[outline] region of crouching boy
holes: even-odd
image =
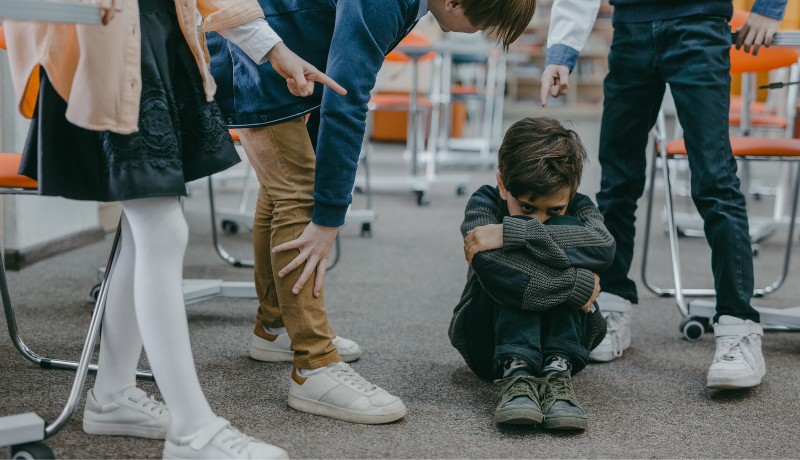
[[[590,352],[605,336],[606,322],[594,303],[599,292],[598,273],[604,271],[612,262],[615,250],[614,240],[603,225],[603,217],[589,198],[577,193],[586,154],[578,135],[554,120],[545,118],[527,118],[514,124],[507,133],[499,150],[498,187],[482,186],[469,200],[461,230],[465,240],[465,254],[470,266],[467,283],[450,325],[449,338],[473,371],[482,378],[491,379],[501,388],[494,415],[497,423],[542,424],[544,428],[586,429],[589,420],[576,399],[571,377],[586,366]]]

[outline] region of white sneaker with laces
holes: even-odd
[[[714,326],[714,332],[716,339],[716,352],[707,377],[707,387],[718,389],[733,389],[753,387],[759,385],[766,372],[765,362],[761,348],[762,326],[750,320],[744,320],[732,316],[722,315]]]
[[[601,292],[596,300],[602,314],[606,318],[607,324],[607,333],[605,337],[597,347],[591,351],[589,358],[592,361],[607,362],[622,356],[624,350],[629,349],[631,342],[631,333],[630,326],[632,318],[632,307],[631,302],[619,296],[605,292]]]
[[[209,425],[192,435],[181,438],[176,437],[170,432],[167,436],[163,452],[163,459],[289,459],[287,452],[280,448],[246,435],[232,427],[226,419],[219,417]]]
[[[251,344],[250,357],[260,361],[278,362],[293,361],[294,357],[294,353],[291,348],[291,342],[288,333],[277,334],[273,334],[265,330],[261,323],[257,323],[255,327]],[[351,362],[357,360],[361,357],[362,352],[358,344],[354,341],[337,336],[332,341],[338,350],[342,361],[347,362]]]
[[[401,400],[367,381],[346,364],[336,363],[328,366],[322,371],[307,377],[300,376],[294,367],[292,371],[292,380],[288,398],[288,405],[297,410],[355,423],[370,424],[379,424],[392,422],[402,418],[407,414],[407,409]]]
[[[134,436],[155,439],[165,439],[170,419],[169,412],[166,405],[149,396],[142,390],[135,387],[131,387],[123,392],[122,396],[113,402],[106,404],[98,404],[91,389],[87,395],[83,420],[83,429],[87,434],[102,435],[119,435]]]

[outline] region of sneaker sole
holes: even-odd
[[[290,362],[294,361],[294,352],[277,349],[264,349],[251,344],[250,357],[256,360],[268,362]],[[349,363],[358,360],[362,355],[361,349],[356,351],[357,352],[345,353],[340,352],[340,356],[343,362]]]
[[[495,422],[502,424],[529,425],[538,425],[542,423],[544,419],[544,415],[540,412],[537,412],[533,410],[517,409],[511,409],[499,412],[495,412]]]
[[[290,393],[288,397],[288,405],[294,409],[304,412],[354,423],[365,424],[383,424],[393,422],[402,418],[407,414],[407,410],[404,405],[403,409],[395,413],[375,415],[352,411],[328,404],[294,395]]]
[[[123,424],[113,424],[107,423],[91,422],[84,420],[83,425],[83,429],[85,433],[95,435],[120,436],[131,436],[152,439],[157,439],[162,440],[166,439],[167,428],[148,427],[127,425]]]
[[[737,379],[729,378],[713,378],[709,376],[707,379],[707,387],[713,389],[740,389],[751,388],[759,385],[762,381],[763,375],[756,374]]]
[[[588,428],[588,417],[570,416],[562,416],[554,417],[545,417],[544,423],[542,424],[542,428],[551,429],[580,430],[584,430]]]
[[[191,458],[192,457],[181,457],[167,453],[168,452],[163,452],[162,454],[162,458],[165,459],[183,459],[183,460]],[[269,457],[272,459],[289,459],[288,453],[285,452],[279,456],[275,457]]]

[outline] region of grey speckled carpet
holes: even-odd
[[[768,373],[761,387],[742,391],[712,391],[705,388],[705,376],[715,348],[711,334],[692,344],[682,339],[677,327],[680,318],[672,300],[657,298],[642,288],[633,319],[633,346],[616,362],[591,366],[575,378],[576,391],[591,420],[586,433],[558,433],[535,429],[498,427],[491,419],[496,388],[472,375],[446,336],[451,312],[459,297],[467,269],[458,228],[468,196],[457,197],[451,187],[434,188],[429,207],[419,208],[411,195],[376,195],[375,206],[380,215],[371,238],[360,238],[354,226],[341,231],[342,259],[325,280],[330,319],[338,334],[359,341],[365,355],[352,366],[370,380],[404,399],[410,411],[404,420],[385,426],[356,425],[297,412],[286,406],[290,364],[270,364],[253,361],[247,356],[256,305],[254,301],[217,299],[187,307],[197,366],[203,387],[213,408],[245,432],[287,449],[293,458],[376,458],[669,457],[798,457],[797,434],[800,430],[800,334],[770,332],[763,341]],[[31,349],[48,356],[77,359],[93,306],[87,301],[97,268],[106,261],[111,237],[104,242],[66,254],[9,275],[21,332]],[[50,421],[56,417],[65,400],[74,373],[41,369],[23,359],[9,343],[4,322],[0,327],[0,415],[34,411]],[[90,436],[81,432],[82,404],[72,421],[48,443],[60,458],[128,458],[161,457],[162,442],[135,438]],[[251,281],[252,270],[231,268],[217,258],[210,243],[206,189],[198,186],[185,206],[192,235],[186,258],[185,277]],[[703,286],[711,283],[709,251],[704,240],[683,238],[683,262],[688,286]],[[758,285],[777,276],[783,238],[780,233],[765,243],[756,262]],[[581,190],[592,196],[598,187],[597,123],[577,123],[592,158]],[[755,304],[783,308],[800,303],[798,256],[786,287]],[[654,233],[652,279],[670,286],[667,241],[659,225]],[[381,146],[374,160],[375,171],[403,171],[397,146]],[[222,240],[230,252],[250,258],[252,251],[248,232]],[[474,171],[470,191],[494,180],[490,171]],[[237,199],[235,184],[220,190],[220,205],[233,205]],[[770,215],[771,199],[751,203],[754,214]],[[142,382],[142,389],[157,391],[153,382]],[[0,457],[9,457],[10,449],[0,447]],[[639,250],[633,272],[638,276]],[[356,206],[363,205],[363,197],[356,196]],[[775,176],[766,168],[764,178]]]

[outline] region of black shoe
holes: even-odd
[[[542,404],[545,417],[543,427],[550,429],[572,429],[583,430],[588,427],[588,419],[584,411],[578,403],[572,384],[569,369],[549,374],[546,378],[546,384]]]
[[[495,423],[514,424],[538,424],[542,423],[544,416],[540,403],[541,396],[545,386],[546,380],[532,376],[524,370],[518,370],[511,375],[494,381],[494,384],[501,387],[500,393],[498,397],[495,412]]]

